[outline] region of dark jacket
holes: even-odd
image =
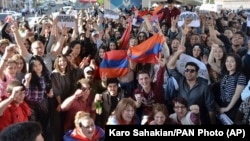
[[[205,124],[209,124],[206,122],[209,121],[208,116],[208,112],[215,112],[215,100],[213,95],[210,90],[208,85],[208,81],[206,79],[199,77],[197,79],[197,84],[192,88],[190,90],[186,80],[186,79],[178,70],[174,69],[169,69],[169,73],[173,75],[177,81],[179,85],[179,91],[178,96],[181,97],[185,98],[187,101],[188,107],[189,107],[194,104],[195,104],[199,105],[201,113],[200,112],[202,124],[203,123]]]
[[[101,127],[104,128],[109,117],[114,110],[120,100],[125,97],[124,91],[119,88],[118,90],[118,94],[115,99],[113,96],[113,99],[117,100],[115,101],[113,101],[115,103],[112,103],[112,98],[112,97],[106,89],[106,91],[102,93],[103,102],[102,103],[102,113],[101,115],[97,115],[96,118],[96,124]]]
[[[165,8],[164,8],[157,13],[162,13],[163,11],[163,16],[162,17],[164,18],[160,19],[160,22],[158,23],[162,23],[164,19],[165,21],[166,19],[166,22],[169,29],[171,26],[171,18],[173,17],[177,17],[175,16],[180,15],[181,11],[176,7],[175,7],[171,10],[170,11],[167,7]]]

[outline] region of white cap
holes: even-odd
[[[92,32],[91,36],[94,37],[94,36],[99,34],[99,32],[95,30],[95,31]]]
[[[92,71],[93,73],[94,69],[92,67],[88,66],[84,68],[84,74],[85,74],[90,71]]]

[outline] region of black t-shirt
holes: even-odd
[[[112,113],[115,109],[119,101],[118,98],[118,96],[111,96],[111,111]]]

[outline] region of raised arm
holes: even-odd
[[[77,89],[73,95],[67,98],[63,101],[61,105],[61,109],[62,111],[66,111],[70,109],[70,107],[72,104],[77,98],[82,96],[82,90],[81,89]]]
[[[14,23],[11,27],[11,29],[14,35],[14,37],[18,47],[18,52],[25,58],[27,57],[29,53],[27,49],[24,44],[24,41],[21,37],[18,31],[17,23]]]
[[[67,33],[67,30],[65,26],[62,26],[62,34],[61,34],[59,39],[56,44],[51,50],[51,55],[54,57],[56,57],[56,55],[61,53],[63,47],[64,39],[65,41],[64,37]],[[57,20],[53,20],[55,21],[52,23],[57,24]]]
[[[16,98],[21,97],[19,96],[21,92],[21,90],[24,88],[21,86],[17,86],[15,87],[14,87],[10,96],[6,99],[0,102],[0,116],[2,116],[4,112],[10,103],[14,101]]]
[[[158,31],[159,34],[164,38],[163,47],[162,51],[164,55],[164,58],[167,59],[170,55],[169,47],[168,46],[166,42],[166,39],[164,35],[160,26],[159,21],[156,22],[156,27]]]
[[[56,39],[57,33],[56,34],[57,30],[57,25],[58,24],[54,23],[55,19],[54,20],[51,27],[51,32],[49,38],[49,40],[46,47],[46,52],[49,53],[51,51],[52,47],[55,43],[55,39],[57,41]]]
[[[208,22],[209,34],[211,38],[212,41],[214,41],[214,43],[222,45],[224,45],[224,44],[217,36],[218,33],[219,35],[218,31],[215,30],[214,27],[213,23],[211,22],[212,23]]]
[[[77,14],[77,18],[75,20],[75,26],[73,30],[73,32],[71,36],[71,41],[75,40],[79,34],[78,27],[79,14],[78,16]]]
[[[11,57],[14,53],[15,51],[14,46],[7,46],[5,49],[4,53],[0,61],[0,79],[3,80],[4,78],[4,70],[6,67],[6,63],[7,63],[9,58],[11,58]]]
[[[184,29],[182,29],[181,43],[179,43],[183,46],[184,46],[186,41],[186,37],[188,33],[191,29],[188,25],[184,25]]]
[[[208,63],[214,71],[220,74],[221,72],[221,67],[217,65],[215,61],[214,60],[214,55],[215,51],[218,47],[218,45],[216,44],[212,44],[212,48],[209,55],[208,59]]]
[[[168,69],[175,69],[176,67],[176,63],[180,55],[185,52],[186,48],[184,46],[180,45],[179,46],[177,52],[173,54],[173,55],[169,60],[167,64]]]

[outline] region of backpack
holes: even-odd
[[[169,76],[167,80],[163,85],[164,91],[164,97],[165,103],[167,106],[169,111],[172,111],[173,111],[173,110],[172,106],[173,108],[172,101],[174,97],[176,97],[179,91],[179,86],[177,80],[169,73],[167,67],[166,69],[167,73]],[[168,112],[170,113],[172,112]]]

